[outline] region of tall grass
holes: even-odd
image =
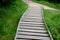
[[[18,23],[22,15],[25,11],[27,8],[27,4],[26,4],[21,0],[17,0],[8,6],[0,8],[0,40],[14,40],[15,35]]]
[[[60,40],[60,12],[51,10],[44,10],[44,14],[47,25],[54,39],[55,40]]]

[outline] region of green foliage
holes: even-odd
[[[36,0],[39,1],[41,0]]]
[[[39,1],[47,1],[53,3],[60,3],[60,0],[36,0]]]
[[[51,10],[44,10],[44,16],[48,27],[54,39],[55,40],[60,40],[60,30],[59,32],[60,28],[60,12]]]
[[[60,0],[47,0],[47,1],[55,3],[60,3]]]
[[[16,0],[0,0],[0,7],[6,6],[9,5],[14,1]]]
[[[9,6],[4,8],[5,7],[0,8],[0,40],[14,40],[16,31],[17,29],[18,23],[22,15],[25,11],[27,8],[27,4],[26,4],[21,0],[17,0],[15,1],[10,5]]]

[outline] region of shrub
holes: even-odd
[[[47,0],[47,1],[55,3],[60,3],[60,0]]]
[[[14,1],[16,0],[0,0],[0,7],[5,6],[10,4]]]

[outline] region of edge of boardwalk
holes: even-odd
[[[21,17],[18,24],[15,36],[14,40],[16,40],[16,38],[19,26],[20,25],[20,21],[21,21],[23,16],[27,13],[25,12],[28,11],[29,7],[28,5],[28,7]]]
[[[47,30],[50,36],[51,40],[53,40],[53,38],[50,31],[44,18],[43,8],[41,9],[42,11],[42,17]]]

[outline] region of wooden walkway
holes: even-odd
[[[42,13],[42,8],[39,6],[29,6],[29,7],[25,13],[23,15],[20,21],[18,26],[16,35],[15,40],[51,40],[50,35],[49,35],[44,23]]]

